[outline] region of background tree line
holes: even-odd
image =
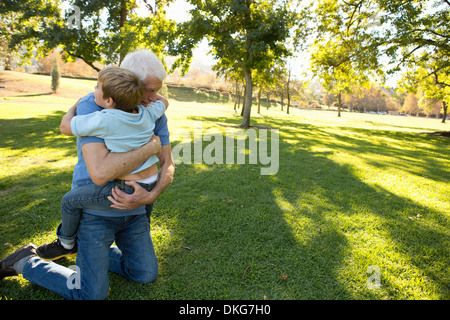
[[[375,108],[379,111],[407,105],[410,113],[411,95],[416,96],[418,108],[429,114],[440,104],[445,120],[450,97],[450,46],[449,42],[450,0],[421,0],[399,1],[377,0],[216,0],[212,1],[186,0],[191,5],[190,20],[178,23],[166,17],[166,9],[173,0],[109,0],[101,1],[79,0],[45,0],[29,1],[5,0],[0,4],[0,48],[5,66],[18,53],[25,61],[36,55],[44,56],[57,47],[61,50],[64,61],[82,60],[94,70],[98,71],[101,64],[120,64],[126,53],[140,47],[149,48],[161,57],[170,56],[176,57],[168,71],[180,70],[182,75],[188,72],[193,56],[193,51],[203,39],[207,40],[216,61],[214,71],[234,85],[236,96],[242,96],[242,127],[249,127],[253,97],[260,101],[264,96],[270,104],[271,97],[278,97],[284,110],[288,113],[292,101],[312,101],[308,97],[312,80],[319,81],[325,90],[324,96],[334,97],[339,116],[343,107],[362,111]],[[309,52],[311,77],[300,80],[292,76],[297,67],[292,59],[298,52]],[[394,98],[383,101],[380,96],[392,96],[391,91],[383,88],[387,78],[394,75],[402,76]],[[76,13],[72,8],[79,8],[79,27],[69,23]]]

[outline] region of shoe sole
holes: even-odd
[[[52,258],[46,258],[39,256],[39,255],[38,253],[38,257],[44,260],[49,261],[54,261],[65,257],[67,258],[71,257],[75,257],[77,254],[78,253],[74,253],[72,254],[68,254],[62,255]]]
[[[17,273],[14,269],[10,268],[0,271],[0,280],[1,280],[7,277],[15,276],[19,275]]]

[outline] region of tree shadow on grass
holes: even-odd
[[[161,275],[148,295],[186,299],[340,299],[408,299],[426,296],[431,290],[433,298],[444,299],[449,298],[449,285],[446,277],[448,250],[448,216],[388,191],[380,186],[367,184],[359,179],[351,167],[334,162],[328,158],[329,152],[310,152],[308,148],[318,143],[331,145],[330,133],[315,126],[280,122],[280,170],[276,176],[260,176],[258,165],[207,165],[179,164],[174,182],[156,203],[153,223],[164,230],[164,221],[175,219],[169,228],[171,237],[159,243]],[[366,285],[370,275],[367,271],[369,266],[378,266],[381,272],[381,290],[372,290]],[[372,145],[368,152],[380,151],[388,155],[401,156],[400,150]],[[354,153],[371,142],[355,140],[345,142]],[[236,119],[196,117],[190,120],[207,121],[234,124]],[[430,158],[425,162],[425,169],[431,173],[434,162]],[[342,141],[336,139],[335,147],[343,149]],[[270,119],[270,126],[277,128],[277,122]],[[204,149],[210,142],[203,142]],[[418,215],[423,218],[409,219]],[[413,282],[408,277],[418,278]]]
[[[344,127],[334,128],[330,130],[310,124],[286,121],[264,117],[258,119],[253,128],[261,127],[278,128],[286,144],[282,146],[285,150],[295,152],[298,147],[309,151],[312,147],[329,149],[336,153],[342,151],[360,157],[370,165],[382,168],[387,166],[406,171],[415,175],[429,178],[435,181],[450,182],[450,173],[445,165],[442,165],[443,160],[448,161],[450,157],[450,140],[445,138],[430,136],[407,132],[363,129],[350,127]],[[190,117],[194,120],[235,125],[239,125],[241,118],[211,117]]]
[[[153,239],[159,260],[160,274],[155,283],[143,286],[111,274],[110,299],[400,299],[411,299],[417,291],[424,294],[434,290],[434,298],[449,299],[449,288],[447,275],[448,261],[448,217],[406,198],[400,197],[376,185],[369,185],[360,180],[350,166],[337,163],[328,158],[331,148],[357,152],[359,148],[402,156],[399,150],[379,147],[356,137],[346,141],[338,139],[334,143],[330,132],[308,124],[287,123],[269,120],[271,127],[280,127],[280,169],[276,176],[260,176],[260,165],[231,165],[178,164],[174,181],[155,204],[152,220]],[[16,242],[54,232],[59,221],[59,202],[66,187],[54,187],[57,183],[70,185],[70,171],[59,172],[48,180],[48,188],[42,186],[42,177],[47,175],[46,169],[36,169],[32,172],[17,176],[15,187],[29,190],[33,195],[25,195],[20,209],[23,224],[16,226],[12,213],[1,214],[2,231],[0,239],[6,242],[8,237],[17,234]],[[42,289],[37,291],[33,285],[18,289],[16,282],[7,280],[0,284],[8,298],[20,299],[26,291],[28,299],[53,298],[52,294]],[[381,272],[381,289],[371,291],[367,286],[367,267],[377,265]],[[236,119],[199,117],[191,119],[232,124],[240,122]],[[18,194],[11,189],[6,207],[17,206]],[[408,276],[424,280],[413,283],[418,286],[408,289]],[[311,152],[311,146],[325,145],[328,149],[322,152]],[[420,213],[423,219],[408,219]],[[434,165],[433,160],[426,160],[424,164]],[[0,254],[11,250],[3,247]],[[210,142],[203,141],[203,150]],[[424,168],[432,174],[431,168]]]
[[[55,230],[60,221],[60,205],[63,195],[70,190],[72,178],[72,168],[67,168],[67,163],[59,163],[61,155],[56,158],[52,158],[51,152],[59,153],[63,152],[63,161],[70,158],[76,158],[76,147],[74,138],[68,138],[60,134],[59,125],[63,112],[56,112],[55,114],[27,119],[0,119],[0,147],[5,153],[2,158],[3,164],[3,176],[0,182],[0,195],[2,202],[0,209],[0,257],[6,256],[22,245],[31,242],[39,244],[54,240],[55,236]],[[27,285],[23,288],[19,276],[0,282],[1,296],[13,299],[56,299],[57,295],[32,285]],[[5,171],[10,161],[19,162],[23,161],[25,170],[18,167],[18,171],[11,172]],[[74,264],[73,261],[65,263]]]
[[[71,137],[67,137],[61,134],[59,127],[61,120],[65,113],[61,111],[57,111],[50,115],[30,118],[14,119],[0,119],[0,148],[5,148],[13,150],[20,150],[26,152],[34,148],[52,148],[56,149],[67,148],[68,153],[67,156],[71,156],[76,155],[76,151],[69,147],[74,144],[75,138]]]
[[[56,237],[56,228],[61,221],[60,206],[61,200],[65,193],[70,190],[73,172],[69,169],[54,170],[43,167],[36,167],[9,178],[0,185],[0,194],[2,201],[2,205],[0,209],[0,257],[4,257],[23,245],[30,242],[39,245],[53,241]],[[0,281],[0,297],[5,297],[16,300],[22,299],[26,300],[43,299],[61,299],[61,297],[47,290],[31,284],[19,277],[13,277],[6,280]],[[74,259],[62,259],[57,262],[67,266],[75,264]]]

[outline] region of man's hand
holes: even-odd
[[[112,195],[107,198],[113,203],[110,207],[118,209],[134,209],[144,205],[148,205],[154,203],[165,189],[170,185],[173,179],[175,168],[171,151],[171,145],[169,144],[162,147],[161,151],[158,155],[160,166],[159,178],[155,187],[149,192],[134,181],[126,181],[126,184],[134,187],[135,191],[133,194],[127,194],[117,188],[117,187],[112,190]]]
[[[112,196],[108,196],[108,199],[113,203],[110,208],[114,208],[124,210],[130,210],[135,209],[139,207],[153,203],[158,198],[159,194],[151,191],[149,192],[134,181],[127,181],[124,183],[135,188],[135,192],[132,194],[128,194],[122,191],[116,186],[112,191]]]

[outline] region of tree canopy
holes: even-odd
[[[119,64],[127,53],[139,47],[149,48],[160,56],[172,55],[177,57],[171,69],[181,68],[182,74],[187,72],[192,61],[194,50],[205,37],[217,62],[213,68],[218,74],[245,81],[245,102],[241,127],[249,127],[253,87],[273,84],[280,75],[274,70],[285,70],[284,78],[288,77],[286,65],[289,57],[308,46],[311,53],[311,70],[329,92],[340,99],[343,94],[349,94],[356,88],[364,86],[368,88],[375,82],[383,84],[387,75],[405,73],[400,87],[406,91],[421,94],[423,102],[433,99],[441,101],[445,113],[449,103],[450,77],[450,0],[416,0],[404,1],[382,0],[217,0],[186,0],[192,7],[189,21],[176,23],[166,17],[166,9],[174,0],[104,0],[41,0],[31,1],[5,0],[0,3],[0,51],[8,54],[19,51],[26,57],[31,57],[33,51],[43,55],[59,47],[66,62],[81,59],[94,69],[99,70],[99,63]],[[69,22],[78,19],[75,27]]]
[[[150,48],[157,54],[161,55],[165,47],[164,35],[171,31],[174,27],[174,22],[166,19],[164,9],[171,0],[164,0],[156,1],[154,7],[145,2],[144,14],[138,14],[137,0],[110,0],[104,1],[76,0],[66,1],[70,10],[62,11],[62,1],[54,0],[22,1],[8,0],[0,8],[0,15],[11,14],[10,24],[13,31],[10,38],[10,48],[17,50],[25,45],[29,50],[33,49],[45,54],[58,46],[64,54],[64,58],[68,61],[72,61],[77,58],[81,59],[94,69],[99,70],[95,63],[120,63],[127,53],[141,46]],[[78,20],[74,28],[73,19]]]
[[[294,26],[296,14],[291,7],[292,3],[288,0],[264,0],[260,1],[246,0],[221,0],[211,1],[189,0],[193,7],[191,11],[192,19],[182,24],[179,28],[179,42],[173,46],[173,53],[182,56],[185,63],[189,63],[192,56],[192,51],[201,39],[206,38],[211,48],[214,58],[218,61],[215,67],[217,71],[224,73],[231,70],[236,73],[240,73],[245,80],[245,103],[241,127],[249,127],[254,79],[251,72],[266,72],[275,64],[292,53],[287,44]]]

